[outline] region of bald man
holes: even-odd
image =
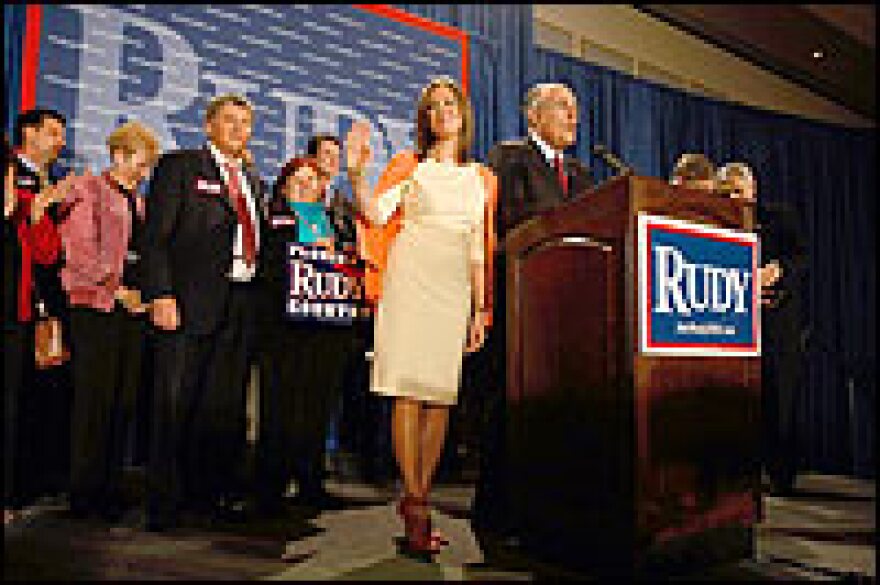
[[[574,92],[564,84],[548,83],[536,85],[528,91],[523,108],[527,121],[528,137],[502,142],[494,146],[488,156],[488,162],[500,182],[497,213],[497,232],[500,243],[509,230],[537,214],[579,196],[594,185],[591,173],[584,163],[564,151],[576,142],[578,106]],[[495,294],[493,325],[484,350],[478,358],[475,385],[484,401],[483,408],[486,424],[480,425],[484,432],[480,442],[480,475],[472,512],[472,520],[475,527],[510,536],[515,530],[505,521],[510,517],[506,486],[504,433],[506,380],[505,283],[505,260],[502,254],[496,261],[494,290]]]

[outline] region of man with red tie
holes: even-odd
[[[500,243],[512,228],[541,212],[552,208],[582,194],[594,184],[588,167],[576,158],[563,152],[577,141],[577,99],[569,87],[558,83],[537,84],[528,91],[523,109],[527,120],[528,138],[499,142],[488,153],[488,162],[499,182],[496,232]],[[480,448],[480,473],[472,513],[472,526],[502,535],[512,535],[514,527],[509,524],[511,516],[506,496],[505,447],[506,388],[505,259],[501,254],[496,260],[494,291],[495,296],[493,324],[484,349],[473,366],[474,384],[482,402],[483,420]]]
[[[151,304],[151,320],[155,328],[155,362],[154,409],[148,470],[147,529],[162,530],[175,526],[181,509],[223,517],[233,512],[244,492],[243,461],[246,432],[246,385],[253,354],[255,288],[261,275],[259,268],[260,236],[264,219],[262,183],[250,167],[247,143],[251,135],[253,108],[245,98],[231,94],[214,98],[208,106],[204,123],[209,142],[200,149],[169,152],[160,159],[151,182],[143,261],[143,295]]]

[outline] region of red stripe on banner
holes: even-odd
[[[650,230],[660,228],[666,231],[715,240],[717,241],[733,243],[743,246],[753,246],[754,243],[744,238],[733,236],[729,236],[705,232],[694,229],[669,225],[660,223],[656,223],[648,228]]]
[[[42,11],[42,5],[28,5],[26,11],[25,34],[23,44],[20,111],[24,111],[34,108],[36,104],[36,85],[39,66],[39,57]]]
[[[462,45],[462,63],[461,82],[462,90],[466,96],[469,94],[469,45],[467,33],[461,30],[462,34],[461,47]]]
[[[384,4],[355,4],[354,7],[395,21],[422,29],[437,35],[461,43],[462,62],[461,81],[462,89],[467,95],[469,88],[469,49],[468,34],[464,31],[455,27],[437,22],[411,14],[403,10]]]

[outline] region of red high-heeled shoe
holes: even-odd
[[[404,496],[400,501],[397,508],[398,513],[404,520],[406,534],[402,548],[404,553],[421,558],[429,557],[440,552],[443,545],[449,542],[441,533],[431,531],[430,511],[428,511],[423,515],[417,512],[418,508],[427,508],[426,499],[413,496]]]
[[[399,502],[397,508],[398,514],[403,518],[405,513],[404,510],[405,506],[415,503],[418,505],[427,505],[427,501],[423,499],[420,500],[414,497],[403,496]],[[448,537],[440,531],[432,528],[430,532],[430,539],[437,545],[442,546],[446,546],[450,544]]]

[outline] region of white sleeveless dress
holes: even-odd
[[[371,219],[384,224],[399,205],[403,206],[404,219],[402,229],[390,246],[383,284],[383,295],[378,305],[375,320],[374,355],[371,383],[372,392],[387,396],[401,396],[452,406],[457,400],[472,296],[470,279],[471,263],[484,261],[483,220],[486,195],[478,164],[460,165],[426,160],[419,163],[411,177],[382,194],[377,202],[378,216]]]

